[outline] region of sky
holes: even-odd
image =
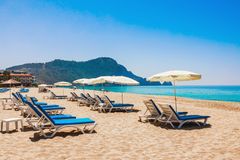
[[[196,72],[202,74],[202,79],[198,81],[183,83],[184,84],[217,85],[240,85],[240,9],[240,1],[236,0],[181,0],[177,1],[173,0],[140,0],[136,1],[122,0],[54,0],[0,0],[0,69],[24,63],[47,62],[56,59],[83,61],[99,57],[112,57],[119,63],[127,67],[127,69],[140,76],[144,77],[148,77],[154,74],[171,70],[186,70]]]

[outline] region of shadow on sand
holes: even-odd
[[[68,132],[70,131],[62,132],[64,131],[60,132],[58,132],[54,135],[55,136],[51,138],[46,138],[43,136],[39,134],[39,132],[34,133],[33,137],[28,138],[33,142],[36,142],[40,140],[47,139],[53,139],[55,137],[59,137],[65,138],[70,136],[73,137],[78,136],[84,134],[80,131],[74,130],[72,131]],[[85,134],[88,134],[89,133],[90,135],[90,131],[85,131],[84,135]],[[91,134],[96,133],[98,133],[94,130]],[[49,135],[51,134],[49,131]]]
[[[161,127],[161,128],[169,130],[169,129],[178,130],[194,130],[201,129],[210,128],[213,126],[210,124],[203,125],[203,123],[201,122],[199,122],[200,126],[199,127],[196,123],[192,122],[187,123],[182,126],[183,127],[178,129],[177,127],[179,124],[180,123],[176,123],[173,125],[177,128],[173,128],[170,124],[167,124],[163,122],[162,123],[160,122],[155,123],[152,121],[150,121],[148,122],[157,127]],[[147,122],[141,122],[144,123],[149,123]]]

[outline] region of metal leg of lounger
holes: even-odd
[[[90,131],[91,134],[94,130],[97,124],[98,123],[94,123],[94,124],[91,130]]]
[[[169,121],[170,125],[174,128],[176,128],[171,121]]]
[[[201,126],[199,122],[195,121],[194,122],[199,126]]]
[[[204,121],[203,126],[205,126],[207,121],[207,118],[205,118]]]
[[[183,121],[181,122],[180,123],[178,127],[179,130],[187,121]]]
[[[78,127],[74,126],[60,126],[56,128],[55,129],[54,131],[50,130],[53,128],[49,128],[49,131],[53,133],[49,135],[45,135],[47,134],[42,130],[44,129],[40,128],[40,134],[44,136],[46,138],[50,138],[54,137],[55,134],[60,130],[67,127],[73,127],[78,129],[76,130],[80,130]]]

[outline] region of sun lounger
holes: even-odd
[[[106,106],[102,108],[104,112],[105,111],[106,113],[106,110],[109,110],[110,113],[113,109],[118,110],[123,110],[128,111],[128,109],[131,109],[132,110],[134,106],[133,104],[128,104],[118,103],[114,103],[108,98],[109,97],[105,95],[103,99],[106,104]]]
[[[24,93],[30,92],[29,91],[29,89],[25,88],[22,88],[18,91]]]
[[[0,93],[4,93],[10,90],[11,89],[5,88],[0,88]]]
[[[16,91],[16,96],[17,94],[20,100],[21,100],[23,104],[25,104],[27,100],[27,96],[24,97],[21,93],[17,92]],[[37,98],[33,97],[31,97],[34,102],[39,105],[47,105],[47,103],[43,102],[38,102]]]
[[[95,102],[92,106],[91,104],[91,110],[99,110],[97,111],[101,112],[103,107],[106,105],[104,101],[97,95],[94,96]]]
[[[96,103],[96,99],[92,97],[88,92],[85,96],[88,100],[90,105],[92,106],[93,105]]]
[[[69,100],[72,101],[76,101],[80,98],[74,93],[76,92],[70,92],[71,96],[67,99]]]
[[[189,122],[194,122],[198,125],[200,126],[200,122],[199,124],[198,120],[204,120],[203,125],[206,125],[207,119],[211,117],[210,116],[194,115],[184,115],[182,116],[177,114],[171,106],[167,104],[159,104],[159,105],[163,112],[164,116],[166,116],[166,124],[168,123],[174,128],[180,128],[186,123]],[[176,127],[174,125],[174,123],[178,123],[178,126]]]
[[[33,104],[35,106],[39,108],[40,107],[47,111],[47,112],[51,113],[55,113],[56,114],[57,113],[58,114],[62,113],[65,108],[66,107],[62,107],[60,106],[55,104],[49,105],[42,105],[36,104],[33,97],[27,97],[28,99],[27,100]]]
[[[42,114],[43,115],[43,119],[49,122],[51,126],[47,128],[51,133],[52,134],[48,135],[44,132],[44,128],[46,128],[46,126],[42,127],[44,126],[39,125],[38,128],[40,130],[40,134],[47,138],[51,138],[52,137],[60,130],[67,127],[71,127],[75,128],[83,133],[85,133],[87,125],[88,126],[92,126],[90,129],[90,133],[92,133],[96,125],[96,122],[93,120],[89,118],[85,118],[67,119],[60,119],[62,120],[57,119],[53,119],[45,110],[40,107],[39,110]],[[80,127],[80,126],[84,126],[82,130]]]
[[[139,115],[139,119],[141,123],[142,122],[142,118],[144,118],[148,121],[150,120],[154,120],[154,122],[160,121],[159,122],[165,121],[164,117],[163,117],[164,115],[159,108],[155,102],[151,99],[150,99],[148,100],[143,101],[147,109],[146,110],[144,114],[143,115]],[[177,112],[178,115],[185,115],[189,112]],[[146,114],[148,112],[151,114]]]
[[[94,105],[91,106],[91,110],[99,110],[97,111],[102,112],[104,107],[106,107],[106,103],[104,101],[99,95],[95,95],[94,97],[95,101]],[[111,99],[111,103],[114,103],[116,101],[112,101]]]
[[[79,105],[83,105],[90,106],[92,105],[91,101],[82,93],[81,93],[78,100],[79,104]]]
[[[36,126],[40,124],[43,126],[45,123],[47,126],[47,123],[43,121],[44,119],[42,118],[43,116],[41,112],[40,113],[39,108],[30,102],[29,101],[25,103],[28,105],[29,109],[29,113],[26,118],[26,122],[35,129],[37,129],[37,127]],[[69,119],[76,118],[76,117],[69,114],[54,114],[50,115],[51,118],[56,119]]]
[[[81,96],[79,96],[74,92],[70,92],[72,96],[73,99],[77,100],[82,101],[85,103],[87,103],[84,101],[87,101],[87,99]]]
[[[26,108],[25,105],[26,107],[25,102],[24,104],[22,100],[16,93],[12,93],[12,98],[11,98],[14,105],[15,110],[20,110],[21,111],[21,115],[24,115],[26,111]]]
[[[66,99],[68,97],[65,95],[57,95],[51,91],[50,90],[50,95],[49,99]]]

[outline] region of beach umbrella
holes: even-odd
[[[79,79],[72,82],[75,84],[79,84],[86,85],[92,85],[92,81],[96,79],[92,78],[88,79],[86,78],[81,78],[83,79]]]
[[[92,81],[93,84],[101,84],[108,83],[117,84],[122,86],[123,85],[139,85],[139,82],[128,77],[122,76],[102,76],[100,77],[99,77]],[[123,102],[123,91],[122,93],[122,104]]]
[[[98,84],[109,83],[123,85],[139,85],[139,82],[128,77],[122,76],[102,76],[100,77],[99,77],[92,81],[92,84]]]
[[[62,82],[58,82],[54,83],[54,86],[72,86],[72,84],[68,82],[60,81]]]
[[[81,78],[83,79],[78,79],[72,82],[75,84],[78,84],[83,85],[83,92],[84,90],[84,86],[87,85],[93,85],[92,81],[93,83],[93,80],[96,80],[93,78],[88,79],[86,78]]]
[[[10,85],[8,86],[12,87],[12,85],[19,85],[22,83],[20,82],[19,82],[13,79],[8,79],[10,80],[5,81],[0,84],[5,85]],[[10,88],[10,99],[11,97],[12,91]]]
[[[72,86],[72,84],[68,82],[61,81],[59,82],[54,83],[54,87],[55,86],[65,87]],[[64,88],[63,90],[63,95],[64,93]]]
[[[19,82],[13,79],[9,79],[9,80],[3,82],[0,84],[12,86],[13,85],[20,85],[22,83],[20,82]]]
[[[42,84],[38,85],[38,87],[47,87],[49,85],[45,84]]]
[[[169,71],[161,73],[156,74],[148,78],[147,80],[151,82],[161,82],[163,81],[172,82],[174,86],[174,90],[175,104],[176,112],[177,110],[177,105],[176,88],[176,81],[186,81],[197,80],[201,79],[201,75],[197,73],[186,71],[182,71],[176,70],[174,71]]]

